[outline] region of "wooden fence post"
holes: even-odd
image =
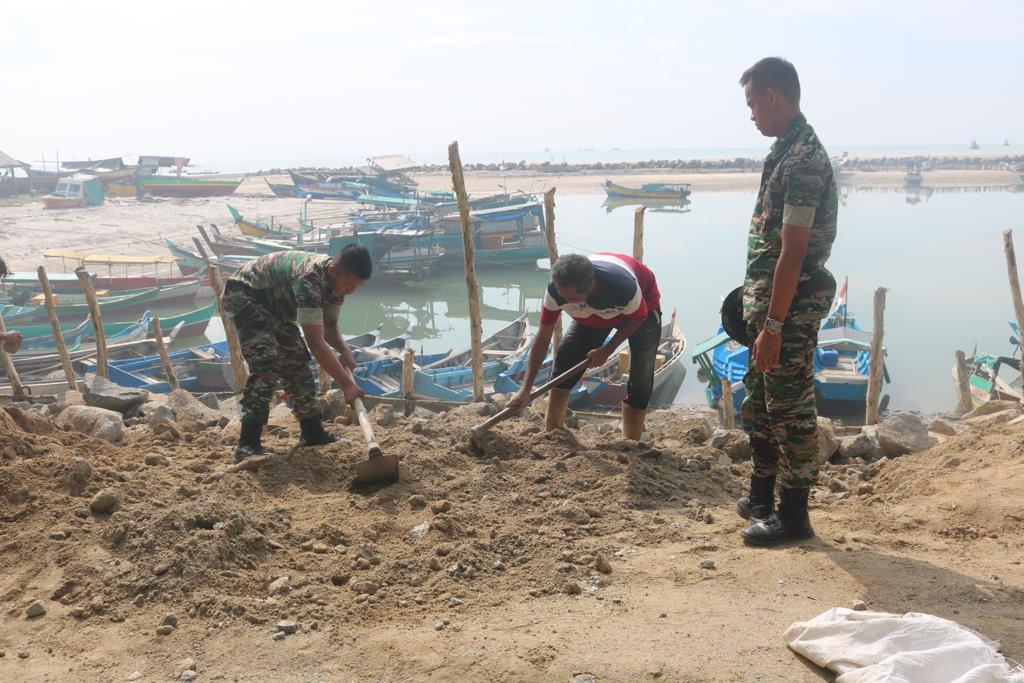
[[[735,429],[735,411],[733,403],[732,384],[731,379],[725,377],[721,379],[722,391],[723,425],[726,429]]]
[[[93,285],[88,273],[83,266],[79,266],[75,271],[87,301],[93,326],[97,352],[96,375],[105,379],[108,378],[108,361],[106,341],[100,309],[97,302]]]
[[[58,354],[60,357],[63,370],[71,390],[78,390],[77,379],[70,360],[64,340],[56,310],[52,289],[44,266],[38,266],[37,275],[43,289],[45,300],[45,307],[50,323]]]
[[[404,408],[406,417],[410,415],[414,412],[415,408],[414,400],[415,396],[414,389],[414,361],[415,353],[412,348],[406,348],[403,357],[403,392],[405,400],[405,404]]]
[[[644,254],[643,238],[644,234],[644,219],[646,207],[641,206],[635,209],[634,220],[633,258],[637,261],[642,262]]]
[[[878,287],[874,295],[874,323],[870,353],[870,368],[865,421],[865,425],[873,425],[877,423],[884,362],[884,312],[887,288]]]
[[[1024,335],[1024,299],[1022,299],[1021,290],[1013,243],[1012,230],[1003,231],[1004,251],[1006,259],[1011,295],[1015,317],[1020,335]],[[1024,380],[1024,362],[1021,366],[1022,380]]]
[[[236,331],[230,318],[225,312],[222,299],[223,295],[223,286],[221,282],[218,268],[214,265],[207,265],[208,278],[216,298],[219,315],[221,319],[228,345],[230,358],[235,380],[235,390],[239,393],[243,391],[248,378],[248,373],[242,353]]]
[[[558,258],[558,254],[556,238],[554,229],[555,221],[555,214],[554,209],[555,205],[554,198],[556,188],[553,187],[544,193],[544,203],[547,245],[550,265],[553,267]],[[561,341],[562,333],[561,317],[560,315],[555,324],[552,341],[552,350],[555,354]]]
[[[179,384],[172,366],[169,359],[168,353],[163,340],[163,333],[159,317],[154,315],[152,320],[154,331],[154,338],[158,353],[171,391],[175,391],[179,388]]]
[[[462,164],[457,141],[451,143],[448,148],[450,166],[455,194],[458,201],[464,249],[465,276],[468,293],[470,320],[470,332],[474,401],[479,402],[484,401],[484,384],[481,317],[478,286],[476,277],[472,235],[472,227],[470,222],[469,209]]]
[[[957,416],[962,416],[973,409],[973,401],[970,389],[969,372],[966,361],[965,352],[958,350],[955,353],[956,365],[956,373],[958,396]]]
[[[12,358],[0,343],[0,361],[11,385],[12,395],[15,401],[20,401],[27,400],[28,397],[21,382]],[[0,317],[0,334],[6,333],[6,328],[1,314]]]

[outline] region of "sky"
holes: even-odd
[[[738,79],[744,69],[765,55],[791,59],[801,76],[803,110],[829,148],[848,146],[960,144],[1024,140],[1024,2],[902,2],[898,0],[640,1],[405,2],[176,0],[164,3],[110,0],[93,3],[58,1],[45,3],[2,3],[0,18],[0,150],[37,166],[41,158],[83,159],[144,154],[183,155],[200,164],[253,165],[348,162],[374,154],[405,153],[420,161],[440,159],[450,141],[459,140],[464,158],[520,159],[545,149],[744,149],[768,147],[750,123]]]

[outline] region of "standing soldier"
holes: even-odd
[[[740,78],[755,127],[765,136],[777,138],[766,158],[747,241],[747,262],[743,293],[743,311],[750,347],[750,365],[744,380],[747,395],[741,410],[744,427],[750,438],[753,464],[749,496],[738,501],[737,512],[752,523],[742,534],[748,543],[767,546],[814,536],[808,516],[808,494],[818,475],[818,436],[813,381],[813,356],[821,320],[827,315],[837,284],[825,266],[836,234],[838,197],[829,156],[799,108],[800,86],[794,65],[780,58],[765,58],[750,67]],[[776,476],[780,479],[779,507],[774,511]]]
[[[576,254],[562,256],[552,265],[550,282],[543,301],[540,323],[528,360],[528,365],[521,389],[509,402],[509,406],[521,409],[528,405],[533,383],[547,353],[555,324],[564,309],[574,320],[558,347],[551,376],[556,376],[589,358],[591,368],[603,365],[622,342],[628,340],[630,351],[630,368],[626,399],[622,406],[622,432],[626,439],[639,440],[642,436],[647,408],[651,397],[657,352],[661,336],[660,294],[653,271],[625,254],[599,253],[588,257]],[[582,371],[551,390],[546,413],[545,427],[548,431],[561,427],[566,416],[571,391],[582,375]]]
[[[354,356],[342,337],[338,324],[340,308],[345,296],[354,293],[372,274],[372,263],[368,252],[363,246],[347,245],[335,258],[301,251],[282,251],[263,256],[247,263],[227,280],[223,297],[224,307],[237,331],[242,352],[251,372],[241,399],[242,420],[240,440],[235,452],[235,462],[253,455],[265,455],[260,439],[262,430],[268,419],[270,404],[276,383],[280,380],[293,404],[300,425],[302,442],[307,445],[324,445],[338,440],[324,430],[310,362],[310,350],[317,363],[341,386],[348,404],[363,394],[343,366],[351,370],[356,367]]]

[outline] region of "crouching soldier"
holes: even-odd
[[[554,327],[563,309],[574,319],[556,352],[552,378],[589,358],[591,367],[602,366],[622,343],[628,340],[630,351],[630,368],[626,398],[622,406],[622,431],[625,438],[639,441],[643,433],[646,412],[652,394],[656,359],[661,333],[660,295],[654,273],[641,263],[623,254],[601,253],[587,257],[575,254],[560,257],[551,268],[551,279],[544,298],[539,328],[529,355],[528,366],[521,389],[510,401],[509,406],[521,409],[528,405],[534,381],[547,354]],[[544,427],[549,431],[563,426],[572,389],[582,377],[582,372],[567,379],[551,390]]]
[[[342,366],[352,370],[356,365],[353,354],[343,339],[338,324],[340,309],[346,295],[353,294],[372,274],[372,263],[368,251],[360,245],[348,245],[335,257],[297,251],[282,251],[263,256],[247,263],[226,281],[223,297],[224,308],[235,327],[250,374],[241,399],[242,422],[240,439],[234,455],[236,463],[249,456],[267,454],[261,444],[261,432],[268,420],[270,403],[279,380],[292,402],[301,430],[301,440],[306,445],[324,445],[338,440],[323,429],[320,404],[309,363],[311,351],[317,362],[340,386],[348,403],[364,395]]]

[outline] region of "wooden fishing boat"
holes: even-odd
[[[155,350],[155,341],[146,339],[150,322],[150,316],[148,310],[144,318],[129,328],[107,340],[108,358],[112,360],[123,357],[140,355],[141,351]],[[45,350],[38,352],[16,353],[11,357],[19,374],[30,375],[43,373],[54,370],[60,370],[62,366],[59,354]],[[69,360],[76,361],[93,356],[96,352],[95,344],[83,344],[79,338],[68,351]],[[171,343],[178,333],[173,329],[165,339],[167,344]]]
[[[180,198],[207,197],[230,196],[240,185],[241,180],[231,180],[175,176],[147,175],[139,175],[136,179],[137,184],[147,193],[156,196]]]
[[[271,183],[268,178],[264,177],[264,181],[275,196],[281,198],[290,198],[299,197],[298,190],[294,184],[283,184]]]
[[[643,207],[648,211],[654,213],[672,213],[679,214],[691,212],[689,199],[642,199],[626,197],[609,196],[603,204],[607,214],[619,208],[628,207]]]
[[[969,375],[969,387],[973,406],[978,407],[994,400],[1024,401],[1019,381],[1021,360],[1017,358],[1002,356],[994,356],[977,353],[971,357],[966,359]],[[1014,370],[1016,386],[1005,378],[1000,376],[1000,372],[1005,366]],[[957,368],[955,363],[952,368],[953,380],[957,382]]]
[[[297,231],[284,228],[280,226],[268,225],[258,220],[247,219],[234,207],[229,204],[227,206],[233,221],[241,233],[246,236],[264,239],[268,238],[283,239],[289,239],[295,237]]]
[[[570,397],[570,404],[580,408],[587,407],[597,409],[618,409],[626,397],[630,362],[629,344],[623,344],[615,354],[603,365],[588,372],[582,382],[583,391],[578,397]],[[685,377],[686,368],[682,360],[687,341],[676,323],[676,315],[674,311],[670,322],[663,326],[655,363],[654,384],[649,409],[667,407],[673,403]]]
[[[194,275],[207,272],[207,263],[199,253],[176,244],[169,238],[164,238],[165,243],[176,261],[179,269],[185,275]],[[249,261],[251,257],[240,255],[234,256],[216,256],[213,262],[219,267],[222,277],[226,277]]]
[[[143,311],[157,304],[194,299],[199,291],[201,284],[197,279],[181,284],[154,288],[127,295],[101,298],[96,301],[103,316],[115,316]],[[64,303],[58,301],[55,307],[58,316],[69,319],[81,319],[89,315],[89,307],[84,301]],[[27,312],[4,318],[12,323],[46,321],[48,317],[45,305],[41,304]]]
[[[690,184],[684,183],[651,183],[645,184],[638,188],[632,188],[615,183],[610,180],[606,180],[603,186],[609,197],[618,197],[642,199],[674,199],[679,200],[686,199],[691,193]]]
[[[179,336],[184,339],[203,335],[208,327],[211,317],[216,314],[216,301],[207,306],[185,313],[161,318],[161,326],[168,330],[173,329],[180,324]],[[35,348],[26,344],[38,338],[47,338],[43,346],[52,345],[52,327],[48,324],[35,324],[33,325],[18,325],[18,330],[26,341],[21,348]],[[94,338],[91,319],[87,318],[75,326],[61,328],[66,345],[80,338],[87,340]],[[122,332],[136,323],[133,322],[112,322],[103,324],[104,334],[109,338]],[[154,330],[151,322],[148,334],[152,338]]]
[[[61,209],[89,207],[102,205],[104,198],[104,186],[101,180],[95,176],[83,174],[76,174],[70,177],[63,178],[59,181],[53,195],[42,196],[42,201],[46,209]]]
[[[152,393],[169,393],[171,388],[163,367],[162,360],[159,355],[150,355],[142,357],[117,360],[108,363],[108,380],[123,387],[145,389]],[[228,352],[227,341],[194,347],[180,351],[169,353],[168,357],[180,387],[191,391],[203,387],[195,374],[193,361],[227,357]],[[91,360],[80,365],[81,370],[86,373],[95,371],[95,362]]]
[[[906,189],[920,189],[922,186],[923,180],[919,165],[913,165],[908,171],[904,177],[903,184]]]

